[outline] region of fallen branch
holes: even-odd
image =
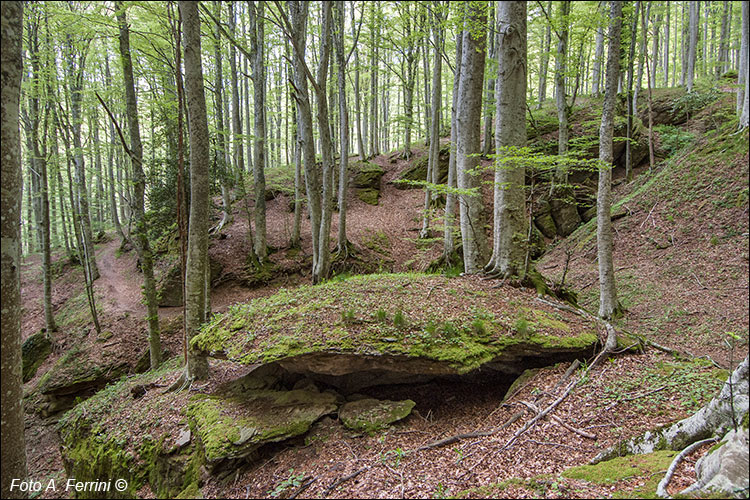
[[[295,498],[306,489],[316,480],[318,476],[314,476],[305,482],[287,498],[291,499]]]
[[[674,459],[670,465],[665,476],[657,486],[656,495],[663,498],[671,498],[667,491],[667,487],[677,467],[685,457],[704,444],[713,443],[719,440],[719,437],[714,437],[695,442],[680,452]]]
[[[568,424],[563,421],[558,417],[554,415],[551,415],[551,419],[560,425],[568,430],[585,438],[593,440],[597,439],[596,435],[582,430],[574,427]]]
[[[368,465],[368,466],[363,467],[352,473],[336,481],[330,485],[324,490],[323,495],[324,497],[328,495],[331,491],[341,484],[355,477],[366,470],[370,469],[372,467]]]

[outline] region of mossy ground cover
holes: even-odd
[[[193,347],[244,364],[273,361],[311,352],[327,351],[418,356],[450,363],[460,373],[466,373],[512,348],[541,352],[558,350],[583,351],[593,348],[597,340],[595,326],[587,320],[543,306],[534,301],[535,292],[507,287],[498,290],[477,278],[447,278],[443,276],[420,274],[375,274],[353,277],[345,280],[281,291],[272,296],[233,306],[227,313],[216,316],[193,341]]]

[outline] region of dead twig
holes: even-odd
[[[324,497],[328,495],[331,491],[341,484],[355,477],[366,470],[370,469],[372,467],[368,465],[359,469],[352,473],[336,481],[330,485],[324,490],[323,495]]]
[[[306,489],[316,480],[318,476],[314,476],[305,482],[287,498],[291,499],[295,498]]]

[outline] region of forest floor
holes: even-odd
[[[649,339],[695,357],[678,358],[653,349],[640,353],[623,353],[596,367],[555,410],[556,417],[574,428],[596,435],[596,439],[581,436],[552,420],[543,420],[509,444],[530,414],[489,436],[462,440],[448,446],[416,451],[422,445],[456,434],[499,427],[531,401],[545,407],[564,390],[558,382],[569,365],[563,364],[537,371],[508,402],[497,384],[437,383],[372,388],[361,392],[380,398],[414,400],[417,404],[412,416],[375,435],[355,435],[327,416],[316,424],[306,438],[278,445],[262,459],[223,479],[210,478],[201,490],[205,497],[340,497],[347,498],[544,497],[548,498],[649,496],[674,454],[647,459],[618,459],[619,472],[601,480],[602,474],[581,467],[606,446],[692,414],[712,397],[729,371],[743,358],[748,346],[748,174],[747,131],[737,139],[721,141],[715,149],[704,137],[706,120],[697,119],[688,124],[698,136],[696,144],[630,183],[621,182],[615,189],[616,200],[629,214],[615,221],[615,260],[619,294],[628,314],[615,325],[619,330],[646,335]],[[421,270],[440,253],[440,241],[422,247],[417,241],[423,198],[422,190],[398,190],[390,183],[408,164],[396,156],[381,155],[372,160],[385,169],[379,206],[370,206],[350,196],[347,232],[359,253],[388,271]],[[95,282],[103,329],[111,331],[121,356],[134,358],[145,349],[147,336],[134,251],[119,255],[119,241],[111,235],[96,247],[102,276]],[[222,312],[232,304],[273,293],[280,287],[308,283],[307,266],[299,266],[311,253],[309,238],[303,238],[302,256],[285,251],[293,219],[284,195],[268,202],[268,242],[279,250],[270,256],[277,266],[291,271],[266,286],[251,289],[232,279],[224,279],[212,292],[212,310]],[[577,290],[580,305],[594,311],[598,302],[595,226],[587,223],[570,237],[555,244],[536,266],[548,278],[558,281],[567,267],[565,282]],[[92,338],[82,286],[81,270],[58,255],[52,299],[61,328],[54,336],[56,349],[25,387],[31,393],[45,371],[73,344]],[[36,480],[66,479],[54,423],[29,411],[26,422],[29,475]],[[209,253],[223,264],[223,276],[241,276],[248,224],[237,208],[223,239],[212,239]],[[27,258],[22,267],[23,333],[25,339],[43,326],[40,259],[37,254]],[[173,353],[181,352],[180,308],[160,308],[163,345]],[[694,475],[691,466],[704,450],[697,450],[681,467],[669,490],[673,494],[689,484]],[[217,378],[237,376],[220,361]],[[302,235],[309,234],[309,221],[303,216]],[[735,332],[741,339],[733,344],[726,332]],[[140,493],[147,497],[153,494],[146,487]]]

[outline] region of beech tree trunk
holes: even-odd
[[[76,55],[71,36],[69,34],[67,42],[67,56],[68,84],[70,92],[70,112],[72,125],[73,161],[75,168],[75,187],[78,210],[77,214],[82,236],[82,252],[90,270],[90,280],[96,280],[99,276],[99,271],[96,262],[91,225],[84,157],[81,138],[82,115],[81,115],[84,74],[84,69],[86,58],[85,52]]]
[[[551,43],[551,24],[547,21],[545,30],[545,34],[540,64],[540,72],[539,95],[536,109],[541,109],[543,102],[546,97],[546,90],[547,70],[549,59],[549,54]],[[551,0],[547,2],[546,11],[547,13],[551,13],[552,4]]]
[[[27,495],[17,488],[11,491],[12,479],[24,480],[27,476],[24,430],[21,322],[22,312],[20,291],[21,249],[21,234],[20,229],[22,193],[21,150],[19,125],[22,66],[23,2],[7,1],[0,3],[0,52],[2,62],[0,128],[2,135],[2,185],[0,229],[2,235],[0,297],[2,306],[0,344],[0,365],[2,369],[0,404],[0,433],[4,439],[0,449],[1,485],[0,492],[3,498],[22,498]]]
[[[336,26],[334,33],[336,52],[336,61],[338,68],[337,82],[338,86],[339,110],[340,151],[339,172],[338,199],[339,220],[337,244],[338,252],[346,255],[348,243],[346,231],[348,176],[349,128],[349,121],[346,97],[346,58],[344,42],[345,18],[345,6],[343,0],[337,0],[335,4],[335,21]]]
[[[140,262],[144,281],[144,288],[143,292],[147,309],[147,319],[149,327],[150,369],[156,369],[161,363],[161,351],[158,310],[158,305],[154,273],[152,252],[148,238],[145,217],[145,177],[143,169],[143,149],[140,136],[137,103],[129,40],[129,32],[124,5],[119,0],[115,4],[119,27],[119,45],[123,71],[126,102],[126,110],[131,145],[129,153],[133,170],[133,179],[134,197],[132,201],[134,223],[133,238]]]
[[[611,214],[611,180],[612,176],[614,113],[617,96],[616,92],[620,69],[619,52],[622,21],[622,2],[612,0],[610,10],[610,20],[607,70],[604,103],[599,138],[599,175],[597,205],[597,237],[600,296],[599,316],[604,319],[608,319],[618,314],[621,310],[616,291],[613,261],[613,240]]]
[[[566,98],[565,84],[566,80],[567,65],[568,29],[569,23],[570,5],[570,1],[566,0],[559,3],[559,20],[561,25],[559,29],[558,47],[556,56],[555,73],[555,88],[558,122],[558,156],[563,157],[567,156],[569,137],[568,108]],[[567,170],[566,166],[562,165],[556,168],[552,187],[554,192],[554,185],[567,184]]]
[[[492,148],[493,135],[492,126],[493,111],[496,107],[495,100],[495,85],[496,79],[486,76],[486,86],[484,100],[484,119],[483,132],[482,155],[489,155]],[[487,54],[487,63],[490,67],[485,70],[487,74],[492,67],[496,75],[499,70],[496,66],[495,61],[497,57],[496,41],[496,37],[489,34],[489,50]],[[490,14],[488,23],[488,26],[494,26],[496,17],[495,12],[497,2],[491,2],[489,10]]]
[[[206,290],[205,282],[206,276],[208,241],[209,171],[209,140],[201,58],[200,25],[197,2],[191,1],[179,1],[179,8],[183,23],[185,58],[185,91],[189,125],[190,147],[190,210],[189,217],[185,300],[188,348],[186,378],[190,380],[207,378],[209,368],[207,358],[190,346],[190,340],[198,334],[200,326],[205,320]]]
[[[665,35],[664,40],[665,47],[663,57],[664,55],[663,66],[663,86],[667,87],[669,83],[669,63],[670,49],[669,51],[670,42],[671,6],[669,1],[667,1],[665,6],[667,10],[666,15]]]
[[[227,136],[225,126],[225,118],[223,112],[223,81],[221,41],[221,31],[217,25],[214,35],[214,51],[215,73],[214,93],[215,97],[215,109],[217,132],[215,155],[216,173],[220,180],[222,196],[222,218],[216,229],[218,233],[223,227],[231,222],[232,216],[230,188],[231,190],[231,179],[230,166],[226,161]],[[214,14],[217,19],[221,20],[221,2],[214,0]],[[230,31],[234,25],[232,5],[229,1],[230,17]],[[236,50],[232,44],[230,48],[230,57],[234,59]],[[239,170],[238,175],[242,175],[243,170],[236,166]],[[234,67],[232,73],[237,73]],[[236,86],[236,76],[234,82]]]
[[[698,15],[698,2],[695,0],[691,0],[689,8],[689,39],[687,77],[687,88],[688,92],[692,92],[695,73],[695,66],[697,54],[698,32],[698,26],[699,22]]]
[[[737,115],[741,117],[744,102],[746,96],[745,85],[748,78],[749,50],[748,35],[748,21],[750,6],[749,2],[742,2],[742,20],[741,43],[739,57],[737,102],[736,100]]]
[[[260,261],[266,260],[268,255],[267,245],[265,190],[266,185],[264,167],[267,163],[266,150],[265,96],[266,92],[264,51],[263,2],[253,2],[249,4],[250,18],[250,52],[252,59],[251,63],[253,75],[254,132],[254,155],[253,166],[255,209],[255,238],[254,251]]]
[[[459,83],[461,74],[461,65],[463,45],[463,32],[459,31],[456,37],[456,48],[455,69],[452,92],[451,121],[450,145],[448,179],[447,184],[449,189],[446,198],[446,202],[444,218],[443,259],[446,263],[450,263],[455,252],[454,229],[454,219],[456,203],[456,195],[450,190],[456,187],[457,183],[456,174],[457,114],[459,105],[458,96]]]
[[[595,52],[592,74],[592,96],[598,97],[600,92],[601,72],[602,63],[604,48],[604,26],[598,26],[596,31]]]
[[[474,195],[464,194],[459,195],[460,221],[465,273],[470,274],[480,272],[488,254],[488,248],[483,213],[480,176],[474,170],[479,162],[481,114],[486,37],[486,4],[468,4],[467,9],[467,19],[464,24],[461,72],[458,93],[459,108],[457,115],[457,149],[456,164],[458,188],[462,190],[474,190]]]
[[[496,86],[496,107],[497,111],[495,139],[496,153],[499,157],[495,166],[494,191],[494,214],[493,255],[486,268],[489,273],[507,278],[513,276],[524,278],[527,231],[524,188],[525,184],[525,166],[514,161],[504,161],[503,156],[521,156],[512,148],[520,148],[526,145],[526,128],[517,126],[525,121],[527,50],[527,5],[525,1],[499,2],[496,28],[497,36],[497,56],[498,74]]]

